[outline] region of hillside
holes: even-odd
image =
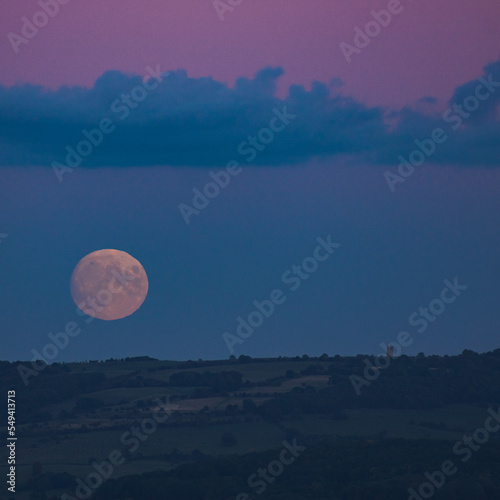
[[[254,359],[247,356],[218,361],[163,361],[145,357],[63,364],[57,363],[44,367],[24,385],[20,375],[21,363],[0,362],[0,385],[4,391],[16,389],[18,499],[49,498],[66,494],[74,496],[78,478],[84,481],[100,464],[117,459],[108,481],[94,491],[97,498],[120,498],[128,476],[139,473],[151,474],[135,480],[152,482],[171,493],[169,498],[236,498],[251,471],[260,463],[266,464],[287,443],[295,441],[307,449],[300,458],[302,484],[315,483],[310,471],[328,475],[333,463],[343,471],[317,487],[317,496],[305,496],[287,480],[279,487],[268,488],[261,498],[397,498],[448,456],[454,457],[453,444],[482,426],[489,412],[495,411],[500,401],[500,349],[482,355],[467,350],[458,356],[420,356],[377,359],[372,356],[341,357],[336,356]],[[497,434],[491,433],[485,446],[463,467],[464,473],[475,476],[482,490],[498,493],[500,487],[493,478],[499,477],[500,445]],[[184,477],[203,477],[207,470],[215,471],[191,497],[174,496],[172,484],[182,485]],[[462,491],[463,474],[456,474],[439,494]],[[148,488],[139,488],[132,498],[139,500],[156,498]],[[339,496],[325,496],[325,488],[337,491]],[[212,492],[210,497],[200,496],[203,489]],[[295,496],[282,496],[291,487]],[[364,372],[370,364],[381,367]]]

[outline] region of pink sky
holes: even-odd
[[[4,351],[6,359],[31,359],[30,349],[45,346],[48,332],[56,332],[76,314],[67,283],[79,258],[99,248],[119,248],[139,258],[150,276],[151,291],[142,308],[125,323],[92,325],[90,336],[72,343],[58,361],[149,355],[172,359],[223,359],[229,355],[221,333],[235,332],[237,315],[251,312],[253,300],[264,300],[280,283],[282,273],[312,253],[316,237],[330,235],[342,245],[338,252],[236,353],[258,356],[378,353],[380,341],[390,342],[408,323],[408,314],[437,296],[444,280],[456,276],[471,289],[425,335],[417,335],[409,353],[455,354],[466,348],[482,351],[498,348],[500,215],[499,206],[498,124],[480,114],[442,146],[443,165],[430,159],[392,193],[383,174],[386,168],[395,173],[398,154],[408,157],[416,139],[425,139],[444,120],[401,113],[403,127],[393,136],[383,128],[378,113],[358,105],[357,99],[369,104],[400,106],[428,95],[448,99],[457,86],[481,76],[484,66],[500,57],[500,1],[494,0],[400,0],[404,10],[348,65],[338,44],[353,41],[355,26],[364,26],[371,18],[370,11],[385,8],[390,0],[245,0],[221,22],[210,0],[70,0],[16,55],[6,35],[20,32],[22,16],[32,19],[42,0],[0,0],[0,84],[28,82],[55,88],[61,85],[90,85],[108,69],[144,75],[146,66],[186,70],[191,77],[209,76],[230,84],[239,76],[252,76],[267,65],[284,67],[280,90],[295,82],[309,87],[312,80],[328,81],[340,77],[356,102],[324,100],[320,91],[293,100],[303,112],[263,155],[247,167],[187,225],[179,208],[212,180],[208,171],[240,157],[238,144],[267,124],[271,114],[263,95],[249,86],[238,100],[223,88],[221,105],[211,105],[218,93],[202,88],[198,120],[191,120],[191,101],[172,85],[162,87],[145,102],[127,123],[60,184],[50,164],[65,161],[67,149],[81,142],[83,130],[109,114],[117,74],[109,77],[92,99],[76,91],[44,95],[32,89],[0,93],[0,232],[10,235],[1,247],[3,295],[2,330],[17,335]],[[457,151],[478,156],[456,169],[447,159]],[[180,114],[164,97],[178,96]],[[491,158],[498,163],[485,169],[480,161]],[[498,105],[497,92],[485,110]],[[240,113],[239,103],[248,103],[248,113]],[[376,164],[379,153],[390,165]],[[116,89],[131,88],[118,80]]]
[[[341,41],[352,43],[355,25],[363,27],[371,18],[370,11],[385,8],[388,1],[336,0],[244,0],[221,22],[210,0],[88,0],[84,2],[70,0],[44,28],[15,54],[7,37],[8,32],[20,33],[22,16],[31,18],[40,8],[35,0],[0,1],[0,59],[0,82],[5,85],[28,82],[54,87],[62,85],[91,85],[105,70],[114,69],[142,74],[146,65],[159,63],[164,70],[185,68],[190,76],[209,76],[232,83],[237,76],[250,76],[266,65],[283,66],[286,71],[281,83],[284,90],[291,82],[309,85],[314,78],[324,82],[339,76],[346,83],[345,91],[370,104],[401,105],[427,95],[447,99],[455,86],[478,76],[485,64],[500,56],[500,5],[497,0],[481,0],[481,8],[469,0],[400,0],[403,9],[371,44],[348,65],[339,47]]]

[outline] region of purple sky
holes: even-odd
[[[352,43],[356,26],[364,26],[371,18],[370,11],[386,8],[388,1],[276,0],[245,0],[221,22],[210,0],[167,1],[163,0],[88,0],[84,2],[71,1],[30,41],[15,54],[7,38],[9,32],[20,33],[23,15],[30,19],[39,8],[35,1],[15,1],[1,0],[0,83],[11,85],[18,82],[30,82],[55,88],[61,85],[82,85],[90,87],[103,72],[112,69],[142,74],[146,65],[160,63],[163,70],[186,69],[191,77],[210,76],[230,84],[239,76],[251,76],[267,65],[284,67],[285,75],[281,82],[282,90],[292,83],[309,86],[312,80],[328,81],[339,76],[345,83],[347,92],[371,105],[390,104],[399,106],[425,96],[447,99],[455,85],[478,77],[484,65],[498,58],[500,43],[500,4],[495,0],[482,0],[480,6],[469,0],[401,0],[403,9],[371,44],[348,64],[339,48],[341,41]]]
[[[479,77],[491,71],[500,82],[500,4],[495,0],[482,0],[480,8],[470,0],[402,0],[403,11],[348,65],[338,45],[353,42],[354,28],[371,20],[370,10],[386,9],[388,1],[278,0],[245,0],[221,21],[210,0],[72,0],[15,55],[7,35],[20,32],[23,15],[31,19],[40,8],[36,1],[0,1],[0,233],[9,235],[0,241],[0,329],[17,340],[4,344],[0,359],[31,359],[30,350],[44,347],[48,333],[62,330],[67,321],[80,321],[69,293],[69,278],[74,267],[84,255],[103,247],[127,251],[143,264],[150,281],[149,296],[136,314],[115,322],[93,321],[57,359],[61,361],[142,355],[173,359],[225,358],[230,354],[222,338],[223,332],[235,333],[237,316],[250,313],[253,300],[264,300],[281,282],[282,273],[311,254],[317,237],[331,236],[341,247],[234,353],[259,356],[379,353],[379,343],[393,341],[401,329],[410,331],[416,340],[406,353],[456,354],[466,348],[482,351],[498,348],[500,215],[499,204],[499,89],[460,129],[453,132],[442,120],[442,110],[472,93]],[[65,145],[77,146],[84,128],[94,128],[118,94],[139,84],[146,67],[159,64],[162,71],[184,69],[168,76],[123,123],[112,115],[117,128],[86,160],[59,183],[50,164],[64,159]],[[415,139],[427,137],[437,125],[446,129],[451,138],[392,193],[383,175],[386,168],[396,172],[398,154],[408,156]],[[187,225],[178,206],[192,201],[194,191],[210,181],[209,172],[235,158],[244,165],[243,171]],[[469,288],[421,335],[410,328],[408,316],[440,295],[444,280],[456,277]],[[238,144],[268,124],[276,108],[286,106],[297,116],[250,165],[237,152]],[[436,107],[416,101],[431,96],[439,99]],[[340,89],[328,83],[338,77],[345,83]],[[398,125],[390,130],[387,108]]]

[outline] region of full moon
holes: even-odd
[[[72,298],[79,309],[90,316],[104,320],[115,320],[131,315],[141,306],[145,299],[148,291],[148,279],[145,271],[141,263],[127,253],[119,250],[111,249],[102,249],[91,253],[82,258],[75,267],[70,280],[70,287]]]

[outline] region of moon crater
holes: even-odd
[[[81,259],[73,271],[70,282],[70,291],[76,305],[87,315],[104,320],[114,320],[123,318],[132,314],[141,306],[145,299],[149,288],[148,279],[144,268],[137,260],[127,253],[119,250],[111,249],[103,249],[91,253]]]

